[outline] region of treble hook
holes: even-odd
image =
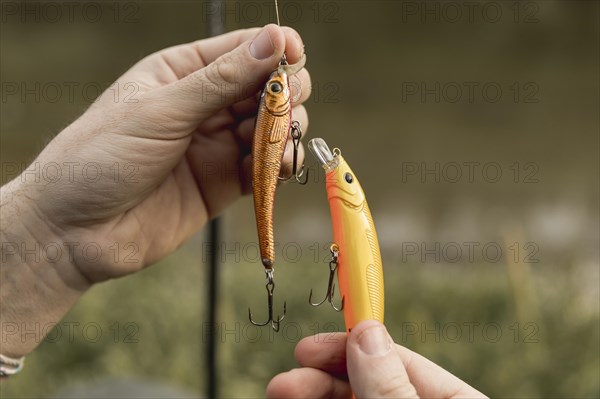
[[[312,303],[312,288],[309,297],[309,303],[313,306],[319,306],[327,300],[331,305],[334,310],[338,312],[342,311],[344,307],[344,303],[345,297],[342,298],[341,307],[337,308],[333,302],[333,298],[335,290],[335,285],[334,281],[335,273],[337,269],[338,263],[339,247],[335,244],[331,244],[330,250],[332,257],[331,261],[329,262],[329,266],[330,270],[328,284],[327,292],[325,298],[321,301],[317,303]]]
[[[248,308],[249,315],[249,319],[252,324],[256,326],[264,326],[270,323],[274,331],[278,332],[280,328],[280,322],[285,318],[286,312],[286,302],[284,302],[283,309],[283,316],[279,317],[276,319],[273,318],[273,294],[275,286],[273,278],[273,269],[265,269],[267,281],[265,286],[268,294],[268,320],[263,323],[258,323],[253,320],[252,314],[250,308]]]
[[[290,133],[292,138],[292,143],[294,148],[293,153],[292,174],[287,178],[279,178],[279,180],[284,181],[288,181],[294,179],[298,184],[305,185],[308,183],[308,169],[305,173],[305,168],[303,164],[301,167],[299,172],[298,169],[298,153],[301,140],[303,134],[301,128],[300,122],[294,120],[291,124],[291,129]],[[304,180],[300,180],[304,174],[306,175]]]

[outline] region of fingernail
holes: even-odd
[[[391,350],[391,344],[390,339],[384,327],[371,327],[364,331],[360,336],[358,340],[359,346],[362,352],[369,355],[378,356],[384,355]]]
[[[268,29],[263,29],[258,35],[252,42],[250,46],[250,52],[253,57],[259,60],[262,60],[270,57],[274,53],[275,49],[272,41],[269,34]]]

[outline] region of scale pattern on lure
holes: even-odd
[[[273,217],[275,192],[281,167],[281,163],[287,140],[288,133],[291,125],[291,111],[290,94],[287,73],[278,70],[273,73],[262,94],[256,123],[253,147],[253,192],[260,251],[262,263],[267,269],[274,265],[274,248]]]
[[[262,93],[259,105],[253,142],[253,188],[254,202],[261,259],[265,268],[272,268],[275,260],[274,247],[273,218],[275,194],[288,135],[292,126],[292,110],[289,77],[304,67],[305,60],[304,56],[300,62],[294,65],[281,64],[271,75]]]
[[[279,326],[286,313],[286,305],[284,301],[283,316],[273,317],[273,294],[275,286],[273,277],[275,260],[274,247],[273,218],[275,193],[288,136],[291,132],[294,149],[294,162],[292,168],[292,177],[298,181],[301,174],[297,174],[297,154],[301,136],[300,124],[292,119],[292,109],[289,77],[303,68],[306,60],[304,55],[297,64],[288,65],[284,55],[278,67],[271,75],[261,95],[258,110],[252,149],[253,157],[253,192],[257,227],[261,260],[266,272],[266,285],[268,305],[268,318],[266,322],[256,323],[249,308],[249,319],[252,324],[259,326],[270,324],[275,331],[279,331]]]

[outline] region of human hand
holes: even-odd
[[[429,360],[410,350],[394,343],[383,325],[376,321],[365,321],[357,325],[348,336],[344,333],[324,333],[302,339],[296,347],[295,356],[301,367],[275,376],[268,385],[267,398],[350,398],[353,392],[356,398],[485,398],[483,394]]]
[[[76,172],[67,179],[67,166],[62,171],[62,178],[55,183],[37,184],[26,179],[2,189],[27,202],[25,213],[33,208],[38,223],[49,227],[44,229],[56,236],[53,241],[98,244],[102,251],[102,258],[90,261],[78,251],[74,252],[75,269],[92,283],[128,274],[155,262],[171,252],[250,188],[251,148],[258,92],[285,52],[290,65],[297,62],[304,53],[301,37],[290,28],[269,25],[261,29],[240,30],[216,37],[170,48],[148,56],[128,71],[79,118],[51,141],[34,162],[43,165],[100,165],[87,170],[87,176]],[[310,95],[310,77],[304,68],[292,79],[293,116],[306,129],[308,116],[302,104]],[[114,244],[133,256],[115,257]],[[291,162],[291,142],[282,163]]]
[[[216,37],[170,48],[148,56],[125,73],[79,118],[54,138],[25,172],[0,189],[0,231],[2,263],[0,269],[0,323],[2,327],[2,354],[16,358],[31,352],[42,338],[19,333],[58,322],[83,293],[94,283],[135,272],[169,254],[213,217],[221,212],[242,194],[250,191],[251,147],[259,91],[285,52],[289,63],[296,63],[304,53],[301,37],[292,29],[269,25],[261,29],[240,30]],[[310,96],[310,76],[304,68],[290,81],[293,118],[307,128],[307,115],[302,103]],[[290,164],[293,151],[289,142],[282,164]],[[6,335],[4,326],[19,326]],[[304,153],[301,147],[299,154],[302,163]],[[40,179],[40,170],[49,174]]]

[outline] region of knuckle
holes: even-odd
[[[217,80],[221,81],[223,83],[230,84],[234,83],[238,80],[239,76],[239,69],[236,64],[234,55],[231,53],[227,53],[218,58],[215,62],[214,68],[210,68],[216,76]]]

